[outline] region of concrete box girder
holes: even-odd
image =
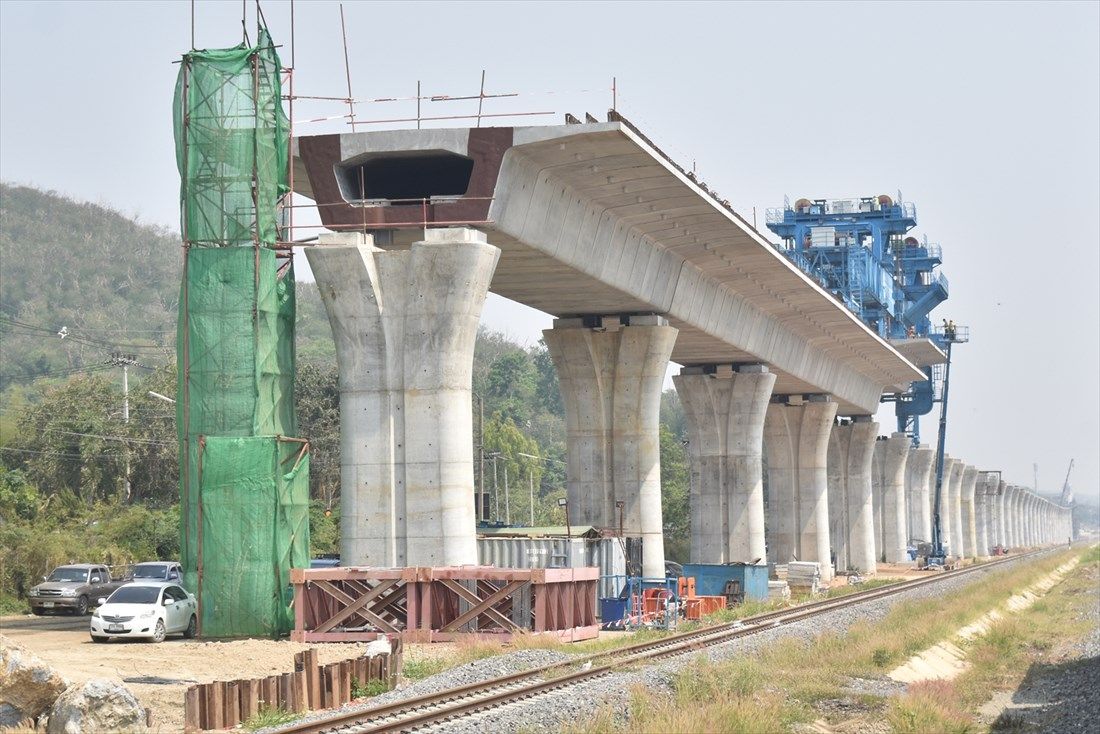
[[[834,298],[785,259],[758,232],[712,198],[627,125],[617,122],[547,127],[372,132],[298,139],[295,148],[308,182],[305,193],[332,196],[332,166],[373,151],[444,150],[474,158],[483,170],[498,166],[471,184],[471,191],[492,200],[483,210],[484,228],[502,253],[491,287],[494,292],[559,317],[588,313],[662,312],[681,333],[671,359],[682,364],[719,363],[767,363],[777,375],[776,391],[829,393],[836,396],[842,414],[873,412],[883,389],[898,389],[923,376],[893,348],[874,334]],[[370,211],[372,230],[398,229],[413,207],[394,207]],[[354,207],[326,206],[320,209],[326,225],[355,226],[363,211]],[[471,194],[468,201],[433,206],[437,220],[446,221],[449,213],[470,211],[477,197]],[[397,231],[384,247],[405,245],[411,236]]]

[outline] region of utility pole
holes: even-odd
[[[488,522],[489,509],[488,496],[485,486],[485,461],[484,438],[484,402],[482,396],[475,392],[471,392],[473,398],[477,400],[479,408],[478,417],[478,433],[477,448],[478,470],[477,483],[475,495],[475,518],[480,522]]]
[[[500,517],[500,497],[498,485],[497,464],[497,459],[499,455],[499,452],[495,452],[491,454],[492,462],[493,483],[494,505],[494,519],[499,521]]]
[[[518,456],[533,460],[547,463],[552,462],[564,465],[565,462],[553,458],[540,456],[517,451]],[[533,479],[533,474],[529,474],[529,479],[531,499],[531,526],[534,527],[534,502]]]
[[[508,469],[507,463],[505,463],[503,472],[505,489],[504,495],[505,505],[505,523],[507,526],[511,526],[510,515],[510,503],[509,492]]]
[[[121,366],[123,371],[123,391],[124,395],[123,408],[123,419],[125,424],[129,424],[128,373],[128,367],[132,365],[138,366],[135,354],[111,353],[108,363],[115,366]],[[127,501],[131,499],[130,462],[129,442],[124,444],[125,458],[125,490]]]

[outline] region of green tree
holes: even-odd
[[[331,510],[337,504],[340,488],[340,444],[338,371],[334,365],[310,364],[299,364],[295,387],[295,398],[300,435],[310,440],[310,485],[311,497],[320,500],[324,508]]]
[[[171,507],[179,501],[179,452],[176,425],[177,406],[149,394],[151,391],[175,400],[176,380],[175,364],[168,364],[143,376],[137,382],[130,380],[130,422],[123,427],[123,434],[132,439],[123,446],[130,451],[131,502],[146,501],[158,507]]]
[[[537,346],[533,347],[530,352],[536,373],[536,397],[541,410],[552,415],[564,418],[564,410],[557,373],[544,340],[540,339]]]
[[[514,524],[526,524],[530,517],[530,482],[536,489],[536,518],[539,514],[542,483],[543,461],[528,456],[541,457],[538,443],[519,429],[511,418],[497,413],[485,422],[485,449],[489,457],[488,462],[486,484],[490,489],[494,512],[499,508],[499,520],[509,520]],[[495,472],[497,487],[493,485],[493,462],[496,466]],[[506,482],[509,491],[505,495]]]
[[[684,439],[674,433],[663,419],[660,428],[660,449],[663,519],[666,557],[677,562],[685,562],[689,560],[690,548],[690,525],[689,482],[690,472]]]
[[[28,409],[18,420],[18,436],[7,449],[5,462],[23,470],[29,481],[52,492],[67,490],[88,503],[120,496],[124,491],[126,447],[125,428],[121,415],[122,395],[118,385],[104,376],[77,376],[63,384],[46,390],[39,401]]]
[[[535,369],[529,356],[521,350],[513,349],[498,356],[490,365],[486,380],[486,398],[494,411],[500,413],[520,426],[527,426],[531,419],[535,405],[536,377]]]

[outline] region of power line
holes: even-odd
[[[152,439],[146,439],[118,436],[111,436],[62,430],[58,429],[42,428],[43,432],[60,434],[120,441],[162,445],[174,445],[174,442],[159,441]]]
[[[63,326],[59,329],[42,325],[35,325],[20,321],[5,315],[0,315],[0,324],[6,324],[24,329],[32,332],[57,336],[63,341],[67,339],[71,342],[89,346],[105,347],[112,349],[162,350],[169,349],[167,345],[154,345],[120,344],[106,341],[92,337],[79,335],[79,327],[74,331],[70,331],[67,326]]]
[[[47,455],[65,458],[71,458],[90,459],[97,458],[124,459],[123,455],[119,454],[73,454],[57,452],[22,449],[0,446],[0,451],[28,454],[41,455]]]

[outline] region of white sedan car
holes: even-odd
[[[197,628],[197,603],[194,596],[176,584],[165,582],[134,582],[121,587],[104,600],[91,618],[90,633],[93,642],[105,642],[112,637],[147,638],[155,642],[162,642],[167,634],[180,633],[187,638],[194,638]]]

